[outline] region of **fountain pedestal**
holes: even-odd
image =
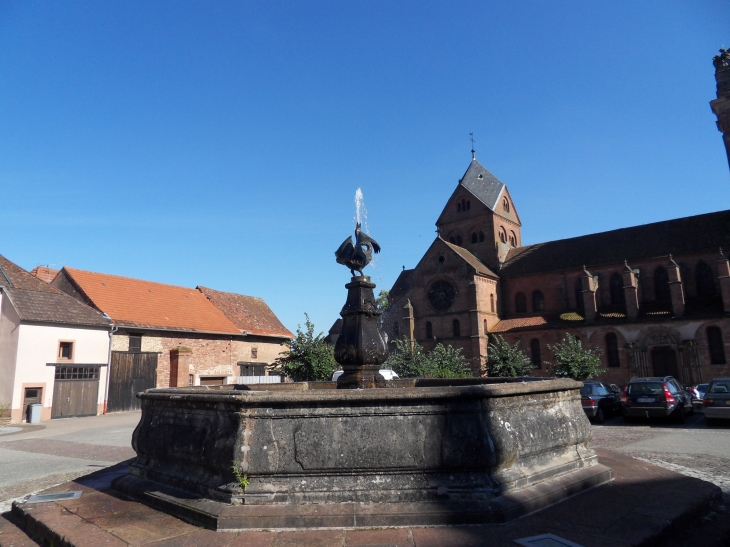
[[[350,389],[384,387],[386,382],[378,370],[388,357],[388,349],[379,329],[379,320],[382,312],[378,310],[373,290],[376,286],[368,276],[354,276],[346,286],[348,290],[347,300],[340,314],[343,319],[342,329],[334,348],[335,359],[341,366],[344,372],[337,380],[337,389]]]

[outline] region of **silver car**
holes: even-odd
[[[730,420],[730,378],[716,378],[711,381],[704,396],[703,401],[705,420],[708,425],[712,425],[721,419]]]

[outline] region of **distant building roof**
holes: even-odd
[[[650,258],[667,256],[671,253],[678,255],[682,254],[715,251],[722,247],[730,249],[730,210],[728,210],[619,229],[600,233],[515,248],[510,251],[499,275],[504,278],[513,278],[552,272],[579,269],[585,265],[589,268],[598,266],[643,260]]]
[[[29,272],[29,273],[47,283],[50,283],[58,272],[60,270],[50,268],[45,266],[38,266]]]
[[[491,210],[495,210],[499,198],[505,185],[475,159],[474,158],[459,183],[467,189]]]
[[[464,248],[446,241],[441,238],[438,238],[445,244],[455,252],[459,256],[463,259],[477,271],[477,273],[484,274],[497,278],[500,277],[488,267],[481,262],[476,256]]]
[[[119,326],[239,335],[242,330],[235,325],[198,290],[191,288],[176,286],[113,275],[91,272],[65,267],[61,271],[82,294],[98,309],[106,313]]]
[[[255,335],[288,338],[294,338],[294,336],[280,321],[262,298],[221,291],[199,286],[196,288],[236,326],[239,330]]]
[[[407,293],[410,290],[409,281],[415,269],[410,269],[401,271],[393,286],[388,293],[389,303],[394,303]],[[341,322],[341,319],[337,320]]]
[[[0,255],[0,284],[21,319],[25,321],[56,323],[71,325],[98,326],[109,327],[112,322],[96,310],[82,303],[45,282]]]

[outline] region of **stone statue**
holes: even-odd
[[[372,258],[372,252],[379,253],[381,248],[378,243],[361,231],[361,224],[357,223],[355,232],[356,238],[355,246],[353,244],[351,235],[343,242],[335,253],[337,262],[348,267],[354,278],[356,270],[363,277],[363,268],[369,264]]]
[[[713,64],[716,69],[728,67],[730,66],[730,51],[724,48],[720,48],[720,53],[713,58]]]

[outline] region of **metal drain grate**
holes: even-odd
[[[38,503],[60,501],[74,499],[76,499],[80,497],[82,493],[81,491],[72,491],[70,492],[65,492],[48,494],[34,495],[29,497],[26,503]]]
[[[553,534],[542,534],[540,535],[514,540],[516,544],[526,547],[582,547],[581,545],[560,537]]]

